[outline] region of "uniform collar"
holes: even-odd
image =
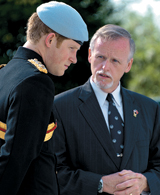
[[[25,47],[20,46],[20,48],[19,46],[16,52],[16,53],[13,58],[24,59],[26,60],[31,59],[36,59],[41,62],[41,63],[45,65],[42,58],[39,54],[32,50]]]

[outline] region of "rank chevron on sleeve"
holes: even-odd
[[[7,125],[4,123],[0,121],[0,138],[4,140],[5,138],[5,134],[7,129]]]
[[[47,130],[44,141],[45,142],[51,139],[52,136],[54,131],[55,130],[57,126],[57,121],[56,123],[52,122],[54,123],[49,124]],[[5,134],[7,129],[7,125],[4,123],[0,121],[0,138],[4,140],[5,140]]]
[[[49,124],[47,130],[45,137],[44,142],[49,141],[47,140],[51,139],[52,136],[54,131],[57,127],[57,121],[56,123],[52,122],[54,123]]]

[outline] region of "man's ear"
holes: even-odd
[[[56,36],[55,33],[51,33],[49,34],[48,34],[45,40],[45,43],[47,47],[50,47],[52,42],[52,41],[56,40]]]
[[[88,51],[88,60],[90,64],[91,62],[91,48],[89,48]]]
[[[125,73],[128,73],[130,70],[132,66],[133,60],[133,59],[132,57],[130,61],[129,61],[125,71]]]

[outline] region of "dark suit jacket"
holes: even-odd
[[[99,104],[89,82],[87,82],[82,86],[68,91],[56,96],[55,99],[55,106],[57,111],[58,123],[58,127],[55,131],[54,136],[54,150],[57,156],[57,170],[60,193],[62,195],[96,195],[99,181],[102,176],[118,172],[124,169],[144,174],[147,178],[152,195],[156,195],[160,193],[160,107],[156,102],[142,95],[130,91],[126,89],[122,88],[122,95],[124,107],[124,121],[125,125],[124,136],[124,154],[120,168],[117,165],[118,161],[116,155],[113,151],[113,147],[109,133]],[[134,117],[133,112],[135,110],[139,111],[136,117]]]
[[[34,59],[34,58],[43,63],[42,58],[35,52],[25,48],[20,47],[14,57],[5,67],[0,70],[0,121],[6,124],[7,128],[5,136],[5,139],[0,138],[0,195],[57,195],[57,190],[55,168],[55,158],[52,149],[52,138],[45,142],[44,141],[48,125],[54,121],[52,110],[52,107],[54,95],[54,85],[52,80],[49,75],[39,71],[33,64],[28,61],[28,59]],[[4,133],[0,127],[0,135]]]

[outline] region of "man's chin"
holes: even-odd
[[[108,89],[112,87],[113,86],[113,82],[109,83],[106,84],[100,81],[95,81],[96,84],[99,88],[104,89]]]

